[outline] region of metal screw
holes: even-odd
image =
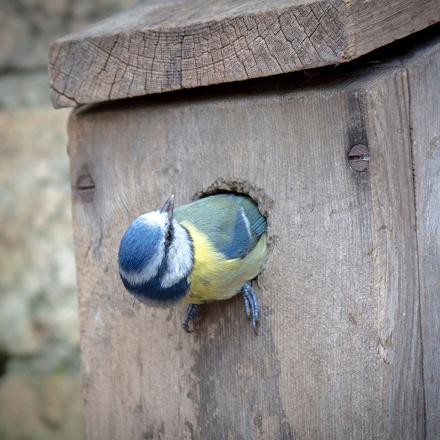
[[[370,157],[368,149],[366,145],[362,144],[353,145],[348,153],[348,161],[351,168],[355,171],[360,173],[368,170]]]

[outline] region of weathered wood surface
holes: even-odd
[[[206,96],[196,91],[180,96],[171,95],[82,108],[74,112],[69,125],[69,150],[74,198],[73,208],[80,301],[82,358],[87,436],[91,439],[400,439],[417,440],[425,437],[425,413],[420,325],[419,286],[410,119],[416,112],[405,65],[400,62],[370,70],[361,77],[302,88],[294,81],[289,89],[272,88],[223,92]],[[197,334],[185,335],[180,326],[184,304],[168,310],[149,308],[136,302],[125,292],[117,274],[117,249],[122,234],[129,222],[140,213],[156,208],[173,192],[181,204],[189,201],[192,195],[219,177],[239,177],[262,189],[275,201],[269,209],[269,231],[274,244],[266,270],[257,280],[263,315],[259,334],[256,338],[244,316],[240,299],[206,306]],[[350,144],[362,141],[369,146],[371,158],[369,171],[359,175],[350,169],[345,158]],[[420,278],[425,292],[423,313],[432,321],[438,315],[426,309],[438,305],[434,283],[439,275],[429,270]],[[418,183],[418,223],[423,222],[422,206],[438,209],[436,188]],[[418,89],[423,88],[418,106],[426,99],[437,114],[436,97],[428,98],[435,66],[432,60],[428,73],[417,76]],[[427,224],[426,240],[419,240],[419,249],[435,269],[438,246],[429,242],[429,227],[437,233],[436,224]],[[436,336],[425,319],[424,334],[431,338],[429,360],[431,373],[437,367]],[[432,115],[430,131],[416,130],[421,146],[435,138],[439,126]],[[437,150],[433,142],[425,172],[434,177]],[[438,401],[438,375],[434,375],[430,401]],[[431,416],[427,432],[435,433],[436,414]]]
[[[426,421],[427,439],[432,440],[440,438],[440,249],[440,42],[437,46],[429,47],[409,61],[408,74],[411,97],[411,122],[415,169],[416,197],[416,209],[418,238],[421,308],[421,318],[423,342],[424,376],[426,400]]]
[[[111,100],[279,74],[348,61],[379,47],[440,21],[439,0],[281,0],[237,2],[233,0],[172,0],[166,1],[152,0],[134,9],[106,20],[86,30],[58,40],[51,46],[49,71],[54,105],[58,107]]]

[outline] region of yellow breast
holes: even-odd
[[[266,259],[267,245],[267,238],[266,234],[263,235],[253,250],[245,257],[241,259],[226,259],[224,255],[216,250],[214,246],[209,240],[207,236],[187,221],[181,223],[190,233],[193,241],[194,251],[194,268],[189,278],[190,284],[190,289],[184,300],[186,302],[195,304],[213,300],[222,300],[229,299],[240,291],[244,283],[256,277],[261,270]]]

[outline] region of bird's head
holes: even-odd
[[[179,300],[185,295],[188,289],[188,276],[192,270],[194,262],[192,241],[188,231],[173,218],[174,196],[171,196],[160,210],[147,213],[140,216],[130,225],[121,240],[118,257],[120,276],[127,290],[141,300],[156,305],[171,303]]]

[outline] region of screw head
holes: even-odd
[[[351,168],[355,171],[360,173],[368,170],[370,157],[369,155],[369,151],[367,146],[363,144],[357,144],[352,146],[348,153],[348,161]]]

